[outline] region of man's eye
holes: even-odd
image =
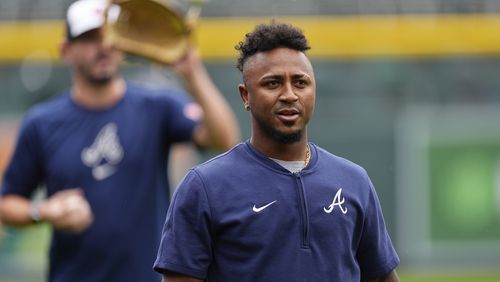
[[[266,84],[267,87],[274,88],[279,86],[279,82],[277,81],[268,81]]]
[[[297,80],[296,82],[295,80],[295,85],[297,85],[299,87],[304,87],[308,85],[307,81],[303,80]]]

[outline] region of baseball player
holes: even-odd
[[[316,86],[313,68],[305,53],[309,46],[302,32],[289,24],[274,23],[257,26],[236,48],[240,51],[237,67],[242,71],[243,82],[238,88],[245,107],[251,114],[251,138],[227,152],[191,169],[177,189],[168,212],[154,269],[163,274],[165,282],[227,281],[250,282],[338,281],[347,282],[372,281],[399,281],[395,269],[400,261],[386,229],[380,204],[375,190],[365,170],[350,161],[332,154],[308,141],[307,125],[314,111]]]
[[[226,101],[213,83],[195,50],[191,49],[174,67],[184,78],[190,97],[180,89],[164,89],[140,86],[125,80],[119,75],[119,66],[123,56],[122,52],[104,44],[101,29],[104,22],[104,11],[108,0],[79,0],[70,5],[67,14],[67,40],[61,46],[62,58],[72,71],[73,87],[55,98],[34,107],[27,114],[22,124],[14,153],[3,180],[0,215],[4,224],[22,226],[45,221],[53,227],[50,251],[48,281],[135,281],[139,282],[160,281],[162,277],[152,270],[164,218],[169,202],[169,190],[167,176],[167,161],[171,145],[178,142],[191,141],[201,148],[228,149],[239,141],[239,131],[236,120]],[[40,183],[46,187],[47,200],[33,203],[31,196]]]

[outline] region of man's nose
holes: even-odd
[[[280,96],[280,99],[284,101],[291,102],[296,101],[298,98],[297,94],[293,91],[295,90],[291,82],[288,82],[284,84],[283,90]]]

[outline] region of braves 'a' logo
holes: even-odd
[[[342,213],[345,214],[347,213],[347,208],[342,206],[344,204],[345,200],[345,198],[341,196],[342,190],[342,188],[339,188],[339,189],[335,195],[332,202],[328,207],[324,207],[324,211],[327,213],[331,213],[334,209],[337,205],[338,206]]]
[[[115,165],[121,161],[123,157],[123,149],[119,141],[116,124],[112,123],[107,123],[100,131],[91,146],[84,148],[81,154],[81,158],[84,164],[91,168],[93,177],[97,180],[102,180],[110,176],[117,170]]]

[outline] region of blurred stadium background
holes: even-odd
[[[367,169],[379,193],[388,227],[402,260],[399,271],[402,281],[500,281],[500,23],[500,0],[252,0],[211,0],[204,4],[195,38],[212,76],[235,110],[246,139],[249,135],[248,117],[241,104],[236,87],[240,77],[234,66],[236,54],[233,47],[255,23],[268,22],[271,18],[296,24],[303,28],[312,46],[310,53],[316,72],[318,91],[318,102],[314,119],[310,127],[310,138],[316,143],[339,155],[355,161]],[[68,72],[59,60],[57,46],[63,36],[63,17],[70,0],[1,0],[0,8],[0,173],[8,157],[20,118],[34,103],[44,100],[70,85]],[[42,281],[46,264],[47,241],[50,235],[46,225],[22,229],[3,228],[0,232],[0,282]],[[161,74],[170,75],[167,71],[131,60],[124,68],[124,74],[131,79],[147,79],[152,83],[163,83]]]

